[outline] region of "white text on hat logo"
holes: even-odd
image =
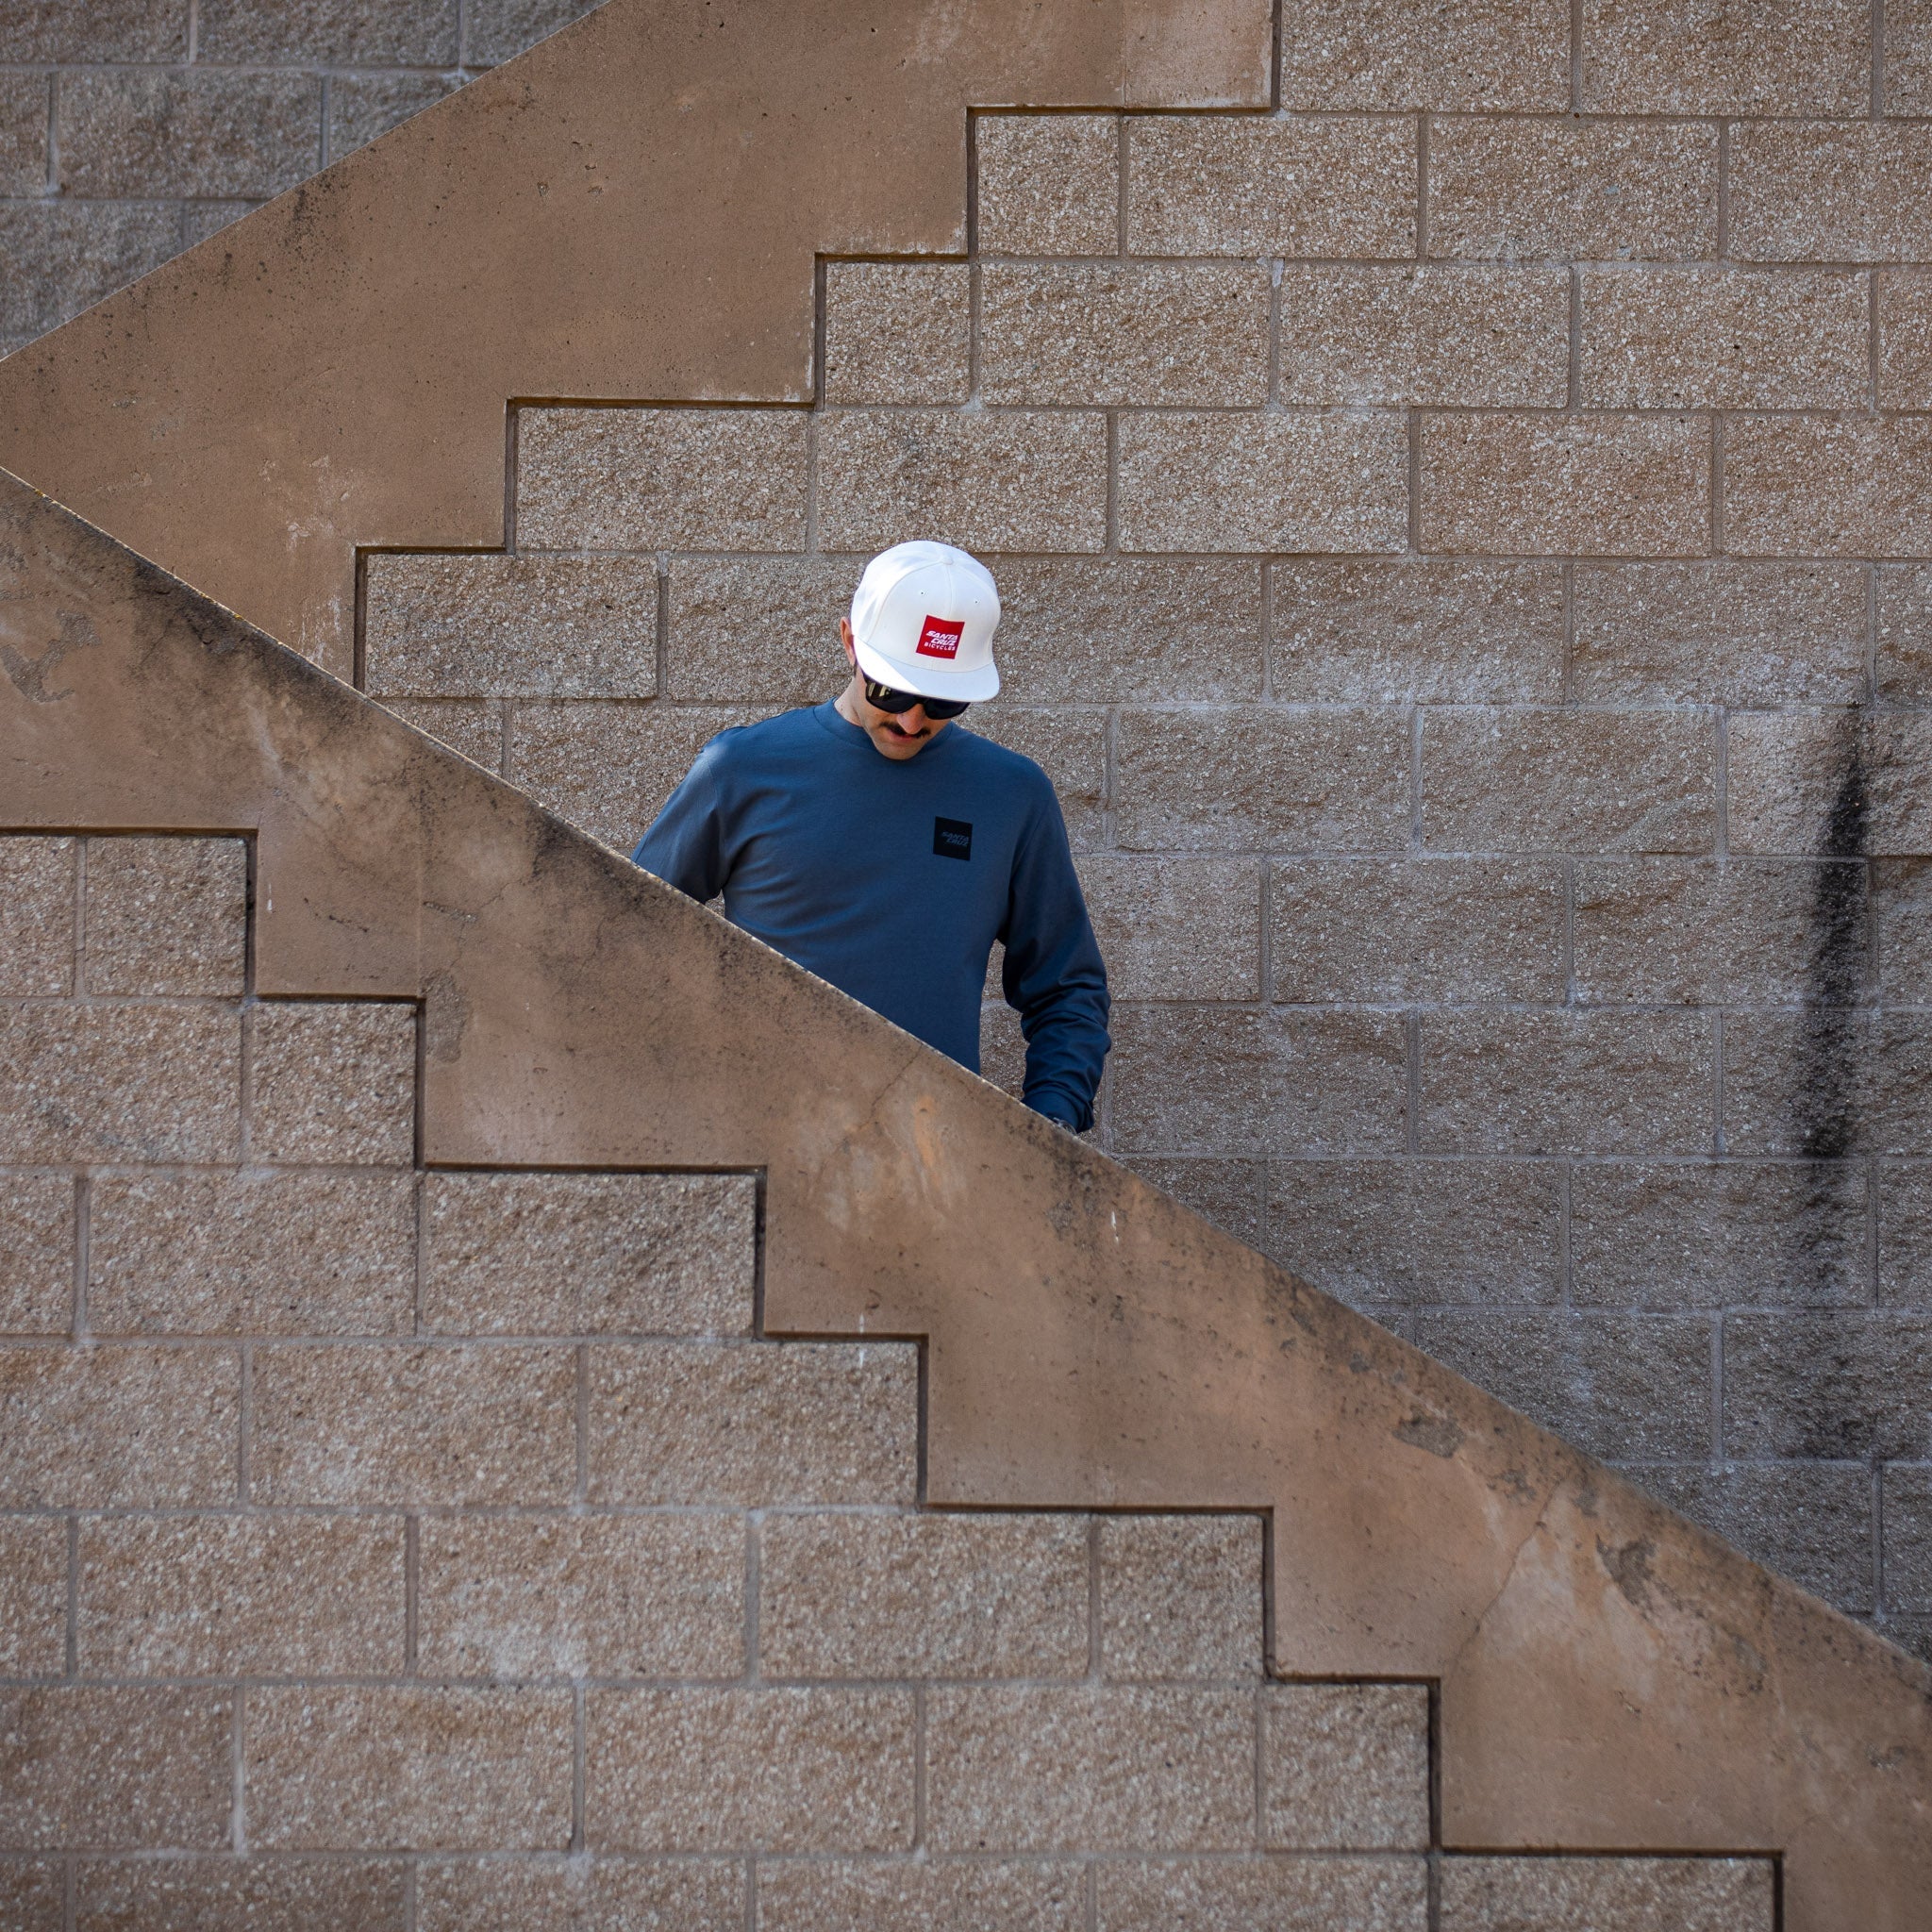
[[[963,633],[964,621],[950,622],[926,614],[915,649],[916,654],[948,659],[955,658]]]

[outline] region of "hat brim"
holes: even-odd
[[[997,667],[991,659],[984,665],[961,671],[942,670],[936,665],[901,663],[855,640],[855,650],[859,669],[866,677],[897,690],[942,701],[979,703],[994,697],[1001,687]]]

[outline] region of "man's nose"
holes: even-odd
[[[929,722],[922,705],[916,705],[901,715],[900,722],[903,728],[909,732],[916,732],[926,727]]]

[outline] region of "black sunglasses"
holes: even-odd
[[[862,684],[867,703],[875,708],[896,716],[922,705],[927,718],[936,722],[947,720],[964,713],[970,707],[970,701],[938,700],[900,691],[866,678]]]

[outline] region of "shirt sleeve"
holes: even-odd
[[[1003,992],[1019,1014],[1026,1045],[1024,1104],[1080,1133],[1091,1125],[1094,1099],[1110,1042],[1107,1025],[1110,1008],[1106,973],[1074,865],[1058,800],[1042,775],[1043,798],[1023,835],[1016,857],[1004,931]]]
[[[725,882],[723,770],[717,739],[712,741],[701,753],[631,855],[632,861],[704,905],[717,896]]]

